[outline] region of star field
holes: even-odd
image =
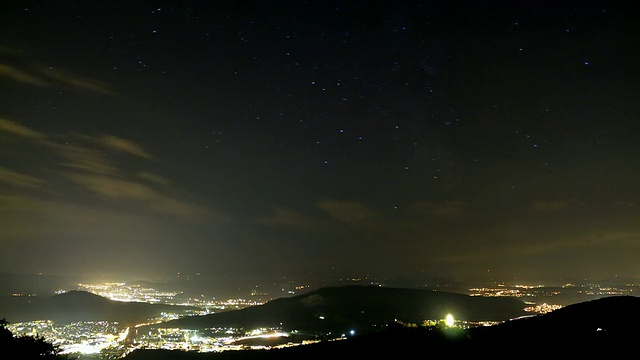
[[[149,2],[130,4],[70,1],[64,3],[20,1],[0,6],[0,151],[0,221],[3,271],[30,270],[64,274],[80,272],[157,278],[180,271],[239,278],[343,274],[462,279],[483,276],[540,279],[639,276],[638,145],[634,135],[638,130],[638,31],[627,2],[463,1],[325,1]]]

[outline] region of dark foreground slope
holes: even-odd
[[[543,359],[575,358],[580,359],[598,359],[628,357],[640,337],[637,321],[640,317],[640,298],[629,296],[615,296],[571,305],[551,313],[511,321],[498,325],[467,330],[457,329],[411,328],[392,326],[385,330],[344,340],[273,350],[230,351],[216,354],[208,354],[150,350],[137,350],[127,356],[126,360],[168,359],[233,360],[306,359],[396,359],[409,357],[429,359],[442,358]]]
[[[178,312],[197,309],[189,307],[131,302],[123,302],[115,301],[84,291],[71,291],[49,297],[0,297],[0,317],[12,323],[36,320],[50,320],[61,323],[68,323],[76,321],[112,321],[127,325],[132,325],[146,321],[151,318],[160,316],[161,312]]]
[[[177,327],[191,329],[200,329],[216,327],[229,327],[251,329],[262,327],[279,327],[283,330],[320,334],[344,332],[354,329],[360,333],[366,332],[373,326],[398,321],[420,324],[426,319],[442,319],[449,313],[455,314],[456,318],[472,321],[502,321],[525,315],[523,302],[514,298],[497,298],[475,297],[456,293],[438,292],[430,290],[371,286],[347,286],[324,288],[294,297],[277,299],[260,306],[256,306],[240,310],[202,316],[189,317],[167,322],[154,327]]]
[[[592,352],[596,349],[595,345],[602,341],[613,343],[640,339],[640,298],[633,296],[613,296],[570,305],[550,313],[507,322],[497,326],[482,328],[470,329],[469,337],[479,343],[491,344],[497,339],[504,340],[514,344],[527,344],[538,341],[550,344],[557,343],[577,347],[585,344]]]

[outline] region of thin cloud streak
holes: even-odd
[[[110,135],[106,135],[101,139],[101,143],[110,148],[122,152],[131,154],[143,158],[148,159],[152,159],[152,156],[148,153],[140,146],[131,141],[114,136]]]
[[[352,224],[359,223],[376,219],[378,216],[375,211],[374,211],[362,203],[353,201],[331,200],[323,200],[318,203],[317,206],[333,218],[341,222]]]
[[[86,90],[93,93],[114,96],[118,95],[109,84],[103,82],[98,80],[77,75],[71,72],[62,70],[57,66],[46,65],[38,61],[32,59],[23,52],[2,46],[0,52],[16,63],[21,65],[19,67],[11,64],[4,63],[0,63],[0,78],[6,78],[19,83],[41,88],[62,87],[79,90]]]
[[[0,182],[3,182],[12,186],[31,189],[41,187],[44,183],[43,181],[35,177],[0,167]]]
[[[46,138],[44,134],[32,130],[24,126],[12,121],[0,118],[0,130],[13,135],[16,135],[20,137],[32,139],[37,140],[45,140]]]
[[[284,227],[305,230],[317,229],[321,227],[321,223],[306,216],[297,211],[283,207],[275,207],[271,215],[258,218],[257,223],[264,225],[278,227]]]
[[[0,64],[0,76],[3,77],[8,78],[14,81],[22,83],[39,87],[48,87],[49,85],[47,82],[34,75],[24,71],[15,68],[9,65],[4,64]]]
[[[53,69],[40,65],[38,69],[37,73],[47,77],[52,80],[56,84],[80,90],[88,90],[92,92],[114,96],[118,94],[107,84],[93,79],[78,76],[58,69]]]
[[[461,217],[465,215],[467,205],[461,201],[449,201],[445,202],[424,202],[416,203],[411,207],[416,214],[425,214],[429,216],[433,216],[441,218],[452,219]]]
[[[63,144],[52,141],[50,136],[9,120],[0,119],[0,131],[13,136],[15,140],[23,140],[15,146],[33,147],[37,145],[44,146],[50,150],[52,160],[41,164],[32,164],[54,176],[60,188],[49,188],[48,196],[59,196],[74,188],[74,193],[80,195],[84,192],[91,197],[117,205],[128,205],[139,211],[149,211],[156,214],[167,214],[184,219],[194,220],[208,218],[217,220],[225,218],[202,206],[180,199],[173,195],[165,195],[172,192],[171,182],[167,179],[143,169],[132,172],[123,170],[116,158],[104,153],[104,149],[110,149],[120,153],[133,155],[144,160],[151,160],[155,158],[135,142],[111,135],[97,137],[86,135],[74,135],[65,137],[73,140]],[[37,178],[24,174],[12,169],[1,167],[0,172],[0,182],[24,189],[39,187],[45,183]],[[69,186],[65,188],[60,181],[65,179],[70,180]]]

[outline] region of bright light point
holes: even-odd
[[[354,329],[353,331],[352,329],[350,332],[350,335],[354,335],[355,333]]]
[[[445,325],[449,327],[452,327],[454,324],[454,319],[453,315],[449,314],[448,313],[445,319]]]

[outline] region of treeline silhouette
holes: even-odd
[[[22,360],[35,359],[55,359],[60,360],[65,359],[70,359],[68,356],[60,354],[61,350],[60,348],[47,341],[41,336],[20,335],[16,336],[7,328],[8,323],[4,317],[0,322],[0,358],[5,359],[18,359]]]

